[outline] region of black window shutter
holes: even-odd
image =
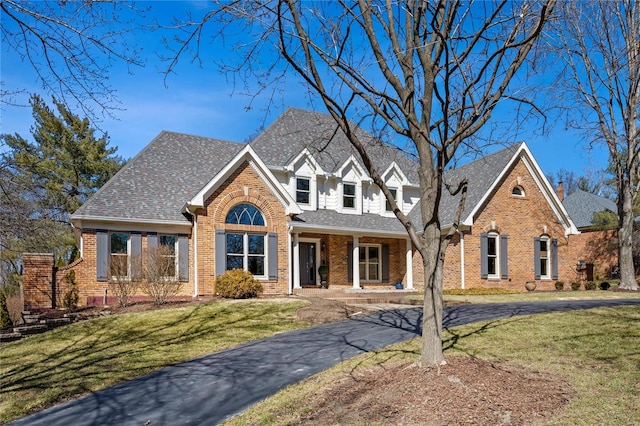
[[[540,238],[535,236],[534,241],[534,277],[536,280],[541,278],[540,257]]]
[[[188,235],[180,234],[178,237],[178,274],[180,282],[189,282],[189,240]]]
[[[348,278],[348,282],[353,282],[353,243],[347,243],[347,262]]]
[[[390,266],[389,245],[387,244],[383,244],[382,247],[382,280],[383,282],[387,282],[389,281],[390,271]]]
[[[278,237],[277,233],[268,233],[268,276],[270,280],[278,280]]]
[[[215,232],[215,264],[216,276],[222,275],[226,270],[226,243],[225,230],[217,229]]]
[[[480,236],[480,245],[481,267],[481,278],[485,279],[488,278],[488,238],[486,233],[482,233]]]
[[[551,257],[552,279],[557,280],[558,278],[558,244],[557,239],[551,239]]]
[[[97,281],[108,281],[109,261],[109,245],[108,230],[96,230],[96,267]]]
[[[500,240],[500,265],[501,279],[508,279],[508,235],[501,235]]]

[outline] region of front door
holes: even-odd
[[[299,245],[299,255],[300,263],[299,267],[300,275],[300,285],[317,285],[316,270],[316,243],[300,242]]]

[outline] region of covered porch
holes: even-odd
[[[289,284],[290,294],[301,294],[305,293],[321,295],[329,290],[344,294],[394,292],[401,290],[414,291],[414,252],[411,242],[406,234],[383,234],[374,231],[366,233],[316,233],[306,229],[300,230],[290,226]]]

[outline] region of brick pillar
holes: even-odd
[[[24,310],[47,308],[52,308],[52,290],[51,285],[53,277],[54,257],[52,253],[25,253],[22,258],[23,268],[23,284]]]

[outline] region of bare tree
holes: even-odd
[[[618,251],[621,277],[620,288],[638,290],[634,269],[632,243],[633,239],[634,205],[637,201],[640,189],[640,2],[632,0],[611,1],[603,0],[595,0],[587,2],[564,2],[561,10],[561,17],[551,39],[565,65],[560,82],[566,90],[562,93],[573,102],[570,106],[575,116],[572,125],[585,131],[591,144],[604,143],[608,149],[610,165],[616,182],[618,220]]]
[[[109,292],[118,298],[119,307],[125,307],[129,305],[131,297],[135,295],[140,286],[140,278],[142,274],[140,267],[141,264],[140,259],[130,259],[126,256],[111,256],[110,263],[110,278],[108,284]]]
[[[109,84],[109,69],[119,61],[131,66],[142,66],[138,51],[129,45],[129,34],[140,27],[137,21],[142,11],[136,9],[133,3],[110,0],[56,1],[35,1],[1,0],[0,7],[2,22],[0,29],[3,48],[12,49],[33,68],[44,88],[68,106],[80,105],[85,115],[96,118],[98,112],[104,114],[118,107],[113,90]],[[19,87],[1,87],[0,93],[4,103],[16,104],[15,96],[24,89]]]
[[[439,206],[444,190],[460,194],[459,213],[465,200],[466,182],[443,182],[444,171],[461,145],[468,144],[490,119],[496,105],[509,98],[519,106],[531,107],[522,88],[510,84],[523,66],[554,6],[556,0],[511,2],[409,1],[297,2],[293,0],[220,2],[202,21],[187,27],[189,31],[181,41],[168,71],[186,51],[198,54],[199,42],[209,22],[218,25],[220,41],[228,34],[242,34],[241,41],[232,47],[240,56],[235,64],[226,64],[231,71],[238,71],[245,81],[255,78],[261,88],[290,71],[304,81],[315,98],[319,99],[358,152],[373,181],[380,187],[423,259],[425,282],[422,353],[418,362],[425,367],[444,362],[442,347],[442,277],[445,249],[458,228],[456,223],[444,233],[440,223]],[[366,147],[354,127],[354,122],[366,123],[380,134],[392,134],[398,146],[409,146],[419,161],[420,206],[423,226],[418,230],[398,207],[392,194],[369,157]]]
[[[141,291],[153,299],[154,304],[159,305],[166,303],[172,297],[178,294],[183,284],[178,280],[177,272],[175,251],[174,246],[162,245],[148,249],[144,271],[144,276],[141,283]]]

